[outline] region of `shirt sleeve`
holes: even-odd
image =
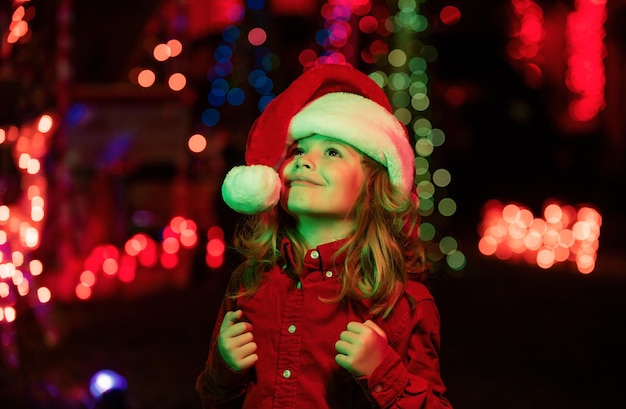
[[[402,345],[396,350],[390,346],[385,358],[369,377],[360,378],[359,382],[372,401],[380,408],[451,409],[451,404],[444,395],[446,388],[440,376],[439,363],[439,351],[440,341],[439,328],[440,324],[438,311],[433,301],[426,299],[418,302],[413,313],[404,338],[409,340],[406,346]]]
[[[212,334],[209,352],[205,367],[197,378],[195,386],[196,390],[200,395],[203,409],[236,409],[242,407],[244,397],[247,383],[250,375],[250,371],[240,372],[233,370],[224,360],[219,353],[217,345],[217,336],[227,308],[227,300],[226,296],[217,317]]]

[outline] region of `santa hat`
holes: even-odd
[[[405,127],[393,114],[386,94],[373,80],[363,73],[347,65],[325,64],[309,69],[292,83],[288,88],[269,103],[253,125],[248,136],[245,158],[247,166],[237,166],[228,172],[222,186],[222,196],[227,205],[237,212],[245,214],[257,214],[273,208],[279,202],[281,183],[277,171],[285,159],[289,146],[300,139],[317,134],[333,138],[350,145],[386,167],[392,184],[398,187],[409,198],[414,182],[414,155]]]

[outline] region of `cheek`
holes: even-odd
[[[358,199],[359,195],[365,181],[364,177],[353,177],[347,182],[344,187],[344,191],[346,192],[346,196],[355,201]]]
[[[287,174],[288,176],[293,170],[294,162],[295,162],[293,157],[289,158],[287,158],[280,166],[277,171],[277,172],[280,176],[282,182],[285,178]]]

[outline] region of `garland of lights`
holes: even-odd
[[[45,218],[47,202],[47,180],[42,171],[42,161],[49,149],[52,136],[59,123],[59,118],[45,113],[31,123],[27,123],[20,127],[10,126],[6,129],[0,128],[0,146],[8,147],[15,162],[21,179],[21,193],[14,203],[0,205],[0,334],[6,361],[15,367],[19,362],[16,344],[14,324],[17,315],[16,306],[20,297],[26,297],[37,316],[46,309],[44,305],[50,301],[52,295],[49,287],[37,285],[36,278],[43,273],[44,267],[40,260],[32,258],[31,254],[40,245],[40,234]],[[47,340],[51,343],[55,343],[57,337],[45,318],[41,321],[44,326]]]
[[[458,242],[453,236],[441,236],[436,227],[441,222],[440,217],[452,217],[457,209],[456,202],[447,196],[445,188],[449,185],[451,178],[450,172],[444,168],[433,169],[431,157],[435,149],[443,145],[446,136],[442,130],[434,127],[425,114],[429,107],[427,66],[436,59],[437,51],[433,46],[423,44],[419,39],[419,35],[427,32],[429,22],[424,15],[420,14],[420,4],[426,0],[398,0],[398,14],[388,18],[385,24],[393,34],[393,47],[387,55],[387,71],[379,70],[371,75],[381,86],[385,86],[390,94],[396,117],[414,132],[416,140],[415,149],[417,156],[415,160],[417,189],[419,200],[418,210],[423,219],[419,230],[420,238],[425,242],[429,261],[436,263],[444,259],[449,268],[456,271],[462,270],[466,263],[465,255],[460,251]]]

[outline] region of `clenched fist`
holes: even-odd
[[[335,347],[338,353],[335,358],[336,362],[343,368],[347,370],[356,377],[369,376],[382,361],[389,347],[386,333],[370,319],[362,323],[358,322],[350,322],[347,326],[347,330],[342,332],[339,340],[335,343]]]
[[[226,363],[233,369],[237,371],[244,371],[248,370],[254,366],[258,359],[256,352],[257,348],[252,332],[252,324],[239,321],[244,313],[240,310],[226,312],[222,323],[217,340],[218,351]]]

